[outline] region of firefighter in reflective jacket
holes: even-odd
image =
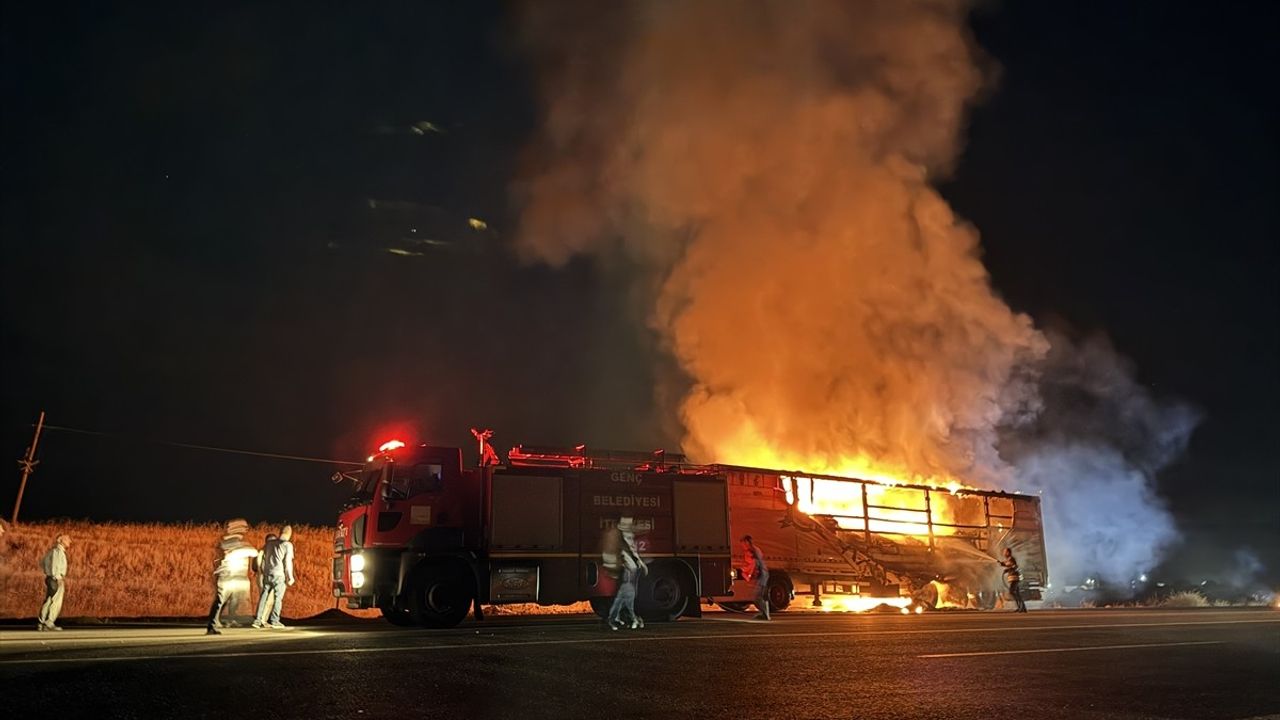
[[[1018,565],[1010,549],[1005,547],[1003,554],[1004,559],[998,563],[1004,567],[1004,578],[1009,587],[1009,591],[1017,606],[1016,612],[1028,612],[1020,591],[1021,575]]]

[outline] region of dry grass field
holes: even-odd
[[[43,575],[38,562],[58,534],[64,532],[72,536],[63,618],[86,618],[201,617],[207,614],[212,598],[212,572],[216,541],[222,536],[219,524],[103,524],[84,521],[23,522],[0,538],[0,618],[34,618],[43,599]],[[296,584],[286,594],[283,613],[286,618],[309,617],[335,607],[331,589],[332,527],[294,526]],[[278,531],[278,526],[257,525],[246,536],[246,541],[260,548],[268,531]],[[238,611],[249,616],[253,611],[246,605]],[[376,611],[364,611],[357,615],[376,616]]]
[[[63,617],[105,619],[152,618],[202,618],[208,614],[213,592],[212,568],[222,527],[216,524],[157,524],[97,523],[86,521],[53,521],[21,524],[0,537],[0,618],[35,618],[43,598],[43,575],[39,561],[60,532],[72,536]],[[333,528],[294,525],[296,584],[286,593],[283,614],[286,619],[307,618],[335,607],[331,582]],[[509,605],[486,609],[497,615],[591,613],[588,603],[580,603],[565,607],[541,607],[534,605]],[[268,532],[277,532],[278,525],[253,526],[244,540],[260,548]],[[377,610],[349,611],[341,610],[357,617],[379,617]],[[240,615],[252,615],[253,609],[246,603],[239,610]]]

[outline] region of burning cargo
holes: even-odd
[[[931,608],[956,607],[993,608],[1003,589],[997,558],[1006,547],[1012,549],[1022,569],[1026,596],[1034,599],[1049,582],[1039,497],[954,487],[942,488],[919,485],[895,485],[861,479],[728,466],[712,466],[728,478],[731,525],[734,536],[749,534],[763,551],[770,568],[770,605],[783,610],[799,595],[808,595],[814,607],[832,608],[822,597],[833,594],[835,609],[868,609],[882,603],[902,607],[911,602]],[[750,596],[741,580],[735,582],[734,598]]]

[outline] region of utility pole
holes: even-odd
[[[45,412],[41,410],[32,442],[28,448],[25,458],[17,462],[22,470],[21,480],[11,519],[12,524],[17,525],[20,507],[28,478],[40,461],[35,460],[36,450],[45,419]]]

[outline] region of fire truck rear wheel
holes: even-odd
[[[426,566],[413,575],[408,590],[408,605],[411,616],[416,623],[426,628],[446,628],[458,626],[465,617],[470,608],[473,595],[465,575],[453,568],[445,566]]]
[[[691,597],[690,584],[679,569],[670,565],[655,565],[641,582],[637,600],[637,609],[642,618],[648,621],[674,621],[686,613]]]

